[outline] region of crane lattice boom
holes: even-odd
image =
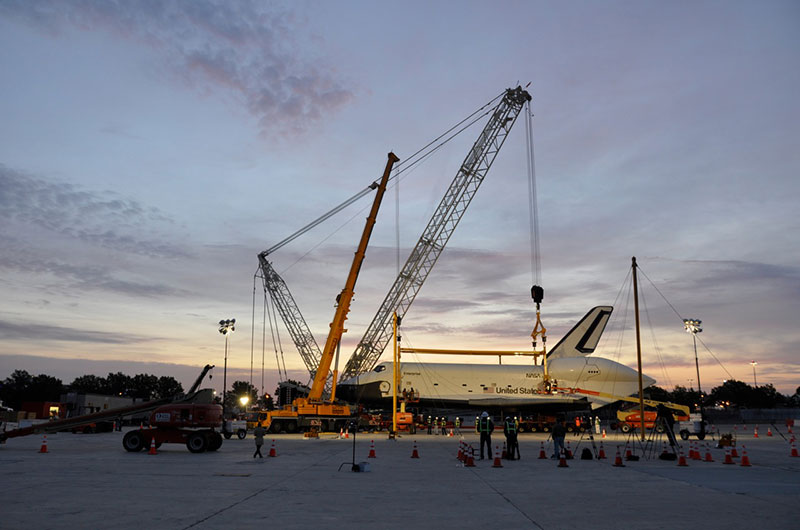
[[[516,89],[508,89],[462,164],[454,179],[364,335],[344,369],[343,378],[350,378],[372,369],[390,340],[392,333],[392,315],[395,310],[400,317],[404,316],[434,265],[478,189],[523,107],[532,97],[519,85]]]

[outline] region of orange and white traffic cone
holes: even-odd
[[[562,468],[569,467],[566,461],[565,450],[562,450],[561,453],[558,465],[557,467]]]
[[[268,457],[276,457],[277,455],[276,450],[275,441],[273,438],[270,450],[268,454]]]
[[[507,447],[506,442],[504,442],[501,457],[502,459],[506,459],[508,458]]]
[[[768,437],[772,437],[773,435],[771,429],[771,427],[768,427],[767,435]]]
[[[606,434],[606,430],[604,429],[602,429],[602,439],[606,439],[607,435]]]
[[[470,446],[468,446],[466,452],[465,462],[464,466],[467,467],[475,467],[474,458],[474,448]]]
[[[420,458],[418,451],[417,445],[416,441],[414,441],[413,450],[411,456],[411,458]]]
[[[734,464],[734,463],[732,459],[731,448],[730,446],[726,446],[725,453],[725,457],[723,463],[729,465]]]
[[[731,446],[731,455],[733,458],[737,458],[739,457],[738,452],[735,446]]]
[[[597,459],[605,459],[607,458],[605,453],[604,448],[602,441],[601,441],[598,454]]]
[[[743,447],[742,445],[743,451],[741,459],[740,466],[745,467],[750,467],[751,465],[749,458],[747,454],[746,448],[743,444]]]
[[[500,445],[496,445],[494,453],[494,458],[492,467],[495,468],[502,468],[503,466],[501,462],[501,452],[499,446]]]
[[[344,439],[344,432],[343,428],[340,428],[339,439]]]
[[[371,443],[370,450],[368,456],[368,458],[376,458],[375,448],[374,444],[374,440],[372,440]]]
[[[679,447],[679,453],[678,466],[681,467],[688,467],[688,464],[686,458],[683,453],[682,448]]]
[[[452,437],[454,436],[454,432],[452,428],[451,428],[448,434],[448,437]]]
[[[714,462],[713,457],[710,450],[710,448],[707,443],[706,445],[705,462]]]
[[[758,427],[757,425],[754,429],[754,433],[753,436],[754,438],[758,438]]]
[[[348,429],[344,431],[344,437],[345,439],[349,439],[349,429]]]
[[[625,450],[625,459],[629,461],[630,460],[632,460],[632,451],[628,445],[626,443]]]
[[[791,444],[791,449],[790,456],[793,457],[799,457],[800,455],[798,452],[794,439],[792,439]]]
[[[44,434],[43,437],[42,443],[40,448],[39,453],[48,453],[47,441],[46,434]]]
[[[625,467],[625,466],[622,461],[622,458],[620,452],[619,446],[617,446],[616,452],[615,463],[612,465],[615,467]]]
[[[156,448],[155,438],[151,438],[151,442],[150,447],[148,454],[153,455],[154,455],[158,454]]]
[[[692,459],[697,461],[701,461],[703,459],[702,458],[699,447],[699,442],[695,442],[694,447],[694,456]]]
[[[567,459],[571,459],[573,458],[573,454],[570,447],[570,443],[568,440],[566,443],[566,450],[565,448],[566,457]]]
[[[462,440],[460,441],[459,442],[459,447],[457,455],[457,460],[464,462],[464,441]]]
[[[547,459],[547,457],[545,451],[543,442],[540,442],[540,450],[539,454],[538,459]]]

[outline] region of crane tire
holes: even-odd
[[[223,441],[222,435],[217,432],[212,432],[214,433],[209,433],[208,438],[209,442],[207,451],[215,451],[219,449],[222,445]]]
[[[200,432],[194,432],[188,436],[186,443],[187,448],[190,452],[195,453],[200,453],[205,452],[208,448],[209,442],[204,433]]]
[[[240,440],[245,438],[247,434],[247,431],[244,429],[239,429],[237,432],[237,436]]]
[[[140,451],[144,448],[145,444],[145,440],[143,434],[137,430],[130,430],[123,438],[123,446],[127,451],[132,452],[136,452]]]

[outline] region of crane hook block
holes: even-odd
[[[544,291],[542,287],[537,285],[533,285],[531,289],[531,295],[533,300],[537,305],[541,303],[544,295]]]

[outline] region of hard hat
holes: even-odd
[[[484,411],[483,411],[481,415],[481,417],[487,417],[489,416],[488,412]]]

